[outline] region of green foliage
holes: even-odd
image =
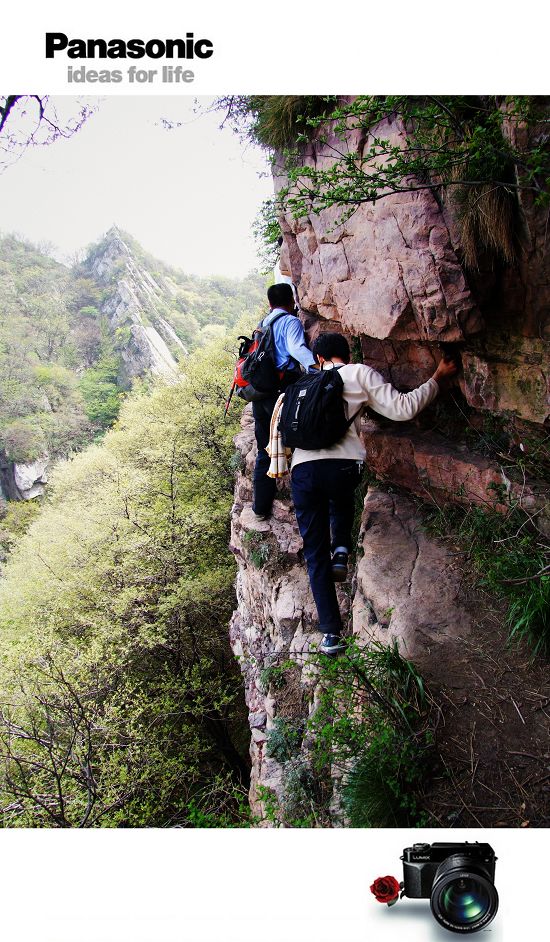
[[[264,819],[275,827],[279,827],[281,823],[280,809],[278,800],[275,792],[271,789],[261,785],[256,788],[256,798],[262,803],[264,815]]]
[[[260,672],[260,682],[263,692],[267,694],[270,688],[275,691],[283,689],[286,683],[285,672],[288,668],[294,667],[293,661],[287,661],[280,664],[269,665]]]
[[[324,822],[319,817],[319,809],[320,799],[318,783],[306,760],[300,757],[296,757],[284,763],[283,774],[283,793],[281,801],[273,790],[264,786],[257,786],[256,793],[257,799],[262,803],[263,811],[263,820],[268,822],[274,827],[308,828],[318,826]]]
[[[46,451],[46,439],[40,423],[36,416],[30,416],[18,419],[4,425],[2,432],[3,447],[9,460],[18,463],[32,462]]]
[[[250,828],[256,823],[252,817],[247,794],[241,789],[236,788],[232,782],[218,778],[214,784],[214,788],[207,790],[205,794],[199,796],[188,804],[186,813],[187,821],[187,826],[195,828]],[[211,797],[214,794],[218,804],[212,809],[211,804]]]
[[[346,652],[336,659],[313,654],[310,666],[318,672],[318,697],[316,708],[308,720],[277,718],[268,736],[266,751],[282,765],[282,797],[280,802],[263,800],[265,813],[271,823],[295,827],[328,824],[331,819],[330,806],[333,796],[333,774],[341,775],[340,795],[344,812],[352,827],[417,826],[427,821],[422,806],[423,788],[434,761],[434,739],[430,723],[429,702],[422,679],[412,664],[400,656],[397,645],[387,646],[376,643],[363,647],[349,638]],[[292,663],[269,666],[262,674],[262,682],[280,684]]]
[[[73,292],[68,269],[52,260],[30,243],[9,236],[0,240],[0,370],[3,380],[0,386],[0,446],[15,460],[30,461],[47,451],[52,455],[67,454],[89,437],[89,428],[77,386],[75,368],[77,361],[71,308]]]
[[[98,359],[94,367],[87,370],[80,381],[79,385],[88,418],[94,427],[104,431],[110,427],[116,419],[120,410],[122,392],[119,386],[118,379],[120,371],[120,355],[115,351],[115,347],[107,329],[107,325],[103,321]]]
[[[289,761],[299,753],[303,738],[304,731],[303,724],[289,721],[281,717],[277,717],[274,721],[273,725],[269,731],[266,746],[266,754],[270,757],[275,759],[280,763],[284,763]]]
[[[298,136],[306,130],[313,119],[322,118],[330,114],[337,100],[335,96],[291,96],[274,95],[270,96],[227,96],[217,99],[216,108],[225,113],[224,122],[228,121],[241,131],[265,147],[277,150],[282,150],[294,144]]]
[[[426,523],[429,530],[442,537],[450,537],[463,548],[479,576],[480,584],[509,602],[505,623],[512,641],[525,641],[531,648],[534,655],[550,656],[550,576],[549,567],[550,545],[533,525],[531,518],[514,502],[505,514],[475,506],[464,507],[448,506],[442,508],[425,507]]]
[[[253,565],[258,569],[262,569],[270,557],[270,548],[264,534],[258,531],[251,530],[245,533],[243,540],[243,545],[247,548],[249,558]]]
[[[281,234],[276,203],[274,197],[263,202],[253,225],[253,230],[261,265],[261,271],[266,274],[271,274],[277,262],[279,255],[278,240]]]
[[[48,501],[11,554],[0,585],[0,703],[1,802],[5,823],[11,826],[210,826],[243,825],[242,796],[247,784],[246,717],[239,672],[228,646],[227,625],[234,606],[234,562],[227,549],[232,483],[230,469],[236,421],[220,421],[233,361],[223,348],[225,341],[188,358],[185,378],[177,385],[137,391],[124,401],[117,425],[101,442],[55,468]]]
[[[352,827],[376,827],[420,826],[428,823],[427,816],[421,810],[418,803],[418,794],[422,792],[428,756],[431,745],[429,739],[419,744],[415,738],[408,738],[395,729],[381,728],[375,734],[370,745],[352,767],[343,790],[343,803]]]
[[[118,416],[121,398],[121,392],[116,382],[103,379],[103,369],[90,369],[80,383],[80,388],[85,405],[86,413],[91,423],[103,430],[109,428]]]
[[[318,771],[339,768],[344,776],[342,801],[352,826],[362,827],[385,826],[416,826],[425,820],[420,804],[423,786],[433,759],[433,735],[428,722],[427,701],[423,681],[411,663],[400,656],[397,644],[386,646],[375,643],[365,648],[350,640],[345,656],[321,663],[322,691],[318,708],[310,723],[315,738],[314,765]]]
[[[26,500],[24,501],[11,501],[4,505],[0,505],[0,558],[11,550],[18,540],[27,530],[39,512],[39,505],[37,500]]]
[[[219,99],[219,105],[230,120],[261,144],[279,152],[278,159],[283,158],[288,184],[277,194],[276,211],[289,212],[297,218],[335,206],[342,208],[342,222],[362,203],[375,202],[391,194],[430,190],[437,196],[447,195],[459,221],[466,265],[477,268],[481,254],[513,263],[522,248],[522,223],[517,195],[520,190],[530,192],[538,203],[547,205],[550,199],[550,150],[548,144],[548,103],[543,97],[454,96],[358,96],[351,101],[321,98],[303,101],[292,96],[254,96]],[[326,146],[334,158],[330,164],[304,159],[311,141]],[[351,132],[358,132],[362,143],[359,151],[355,143],[357,135]],[[404,138],[398,135],[400,128],[407,129]]]

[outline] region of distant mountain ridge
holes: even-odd
[[[122,396],[137,378],[157,378],[169,383],[177,382],[180,361],[212,336],[231,327],[243,313],[256,311],[265,299],[265,278],[254,273],[242,280],[219,277],[201,278],[175,270],[149,255],[131,235],[114,226],[91,248],[82,262],[70,268],[55,261],[37,247],[13,235],[0,239],[0,498],[17,499],[34,497],[41,493],[46,482],[48,460],[79,450],[114,423]]]

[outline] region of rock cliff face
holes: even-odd
[[[32,462],[24,463],[13,462],[8,459],[4,451],[0,449],[0,499],[4,498],[10,500],[28,500],[42,495],[48,480],[48,470],[49,456],[46,454]]]
[[[518,824],[527,814],[517,791],[511,813],[497,809],[504,781],[523,779],[524,758],[542,732],[524,700],[528,667],[519,655],[507,649],[499,619],[483,609],[483,599],[472,597],[464,583],[460,553],[426,534],[413,494],[443,505],[465,502],[502,508],[511,495],[537,517],[541,531],[549,533],[548,488],[538,480],[516,476],[496,447],[487,448],[488,428],[500,430],[521,452],[537,446],[547,433],[550,410],[550,256],[544,236],[546,214],[523,200],[525,252],[517,266],[467,270],[452,210],[427,191],[388,196],[375,204],[362,205],[343,223],[338,208],[295,220],[289,215],[280,220],[284,236],[282,267],[292,271],[310,338],[325,330],[343,331],[353,343],[354,352],[403,392],[428,379],[441,356],[440,342],[449,343],[462,366],[456,386],[414,422],[394,424],[371,414],[362,421],[368,468],[385,484],[368,488],[360,526],[356,571],[347,590],[339,590],[343,612],[349,614],[349,631],[363,641],[397,639],[403,655],[413,660],[445,704],[445,722],[438,745],[456,786],[450,804],[463,824]],[[290,708],[284,695],[265,682],[265,668],[289,656],[295,663],[293,714],[305,716],[316,707],[316,679],[306,664],[309,646],[318,641],[313,605],[288,491],[282,486],[270,522],[256,522],[251,511],[251,470],[256,456],[251,418],[246,411],[236,444],[243,460],[237,479],[232,525],[232,548],[238,561],[238,607],[231,624],[231,643],[241,662],[250,714],[252,770],[251,804],[260,816],[266,809],[257,786],[268,787],[281,805],[285,799],[284,768],[265,749],[274,720]],[[458,770],[467,742],[481,757],[466,787]],[[330,166],[332,140],[315,141],[305,161]],[[444,826],[449,823],[449,796],[435,792],[432,805]],[[501,704],[495,699],[503,674],[515,678],[514,692]],[[379,135],[397,143],[404,130],[396,123],[377,128]],[[361,137],[354,131],[347,143],[361,155]],[[285,183],[282,175],[275,177],[276,188]],[[335,809],[333,824],[343,823]]]
[[[121,379],[125,383],[137,376],[150,372],[170,382],[176,381],[178,372],[177,361],[170,348],[175,349],[181,354],[188,353],[172,327],[159,313],[162,290],[149,273],[137,265],[129,248],[116,228],[112,228],[107,235],[107,244],[104,252],[93,261],[92,272],[100,284],[114,285],[114,289],[102,306],[102,312],[108,316],[112,329],[127,326],[130,332],[129,339],[121,348],[124,367]]]

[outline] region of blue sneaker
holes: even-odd
[[[327,633],[323,637],[319,648],[319,652],[331,656],[335,655],[345,650],[346,644],[344,639],[339,635]]]

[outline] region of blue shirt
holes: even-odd
[[[315,357],[307,346],[303,327],[298,317],[286,312],[286,316],[279,318],[273,326],[273,339],[275,350],[275,361],[278,369],[284,369],[288,364],[291,356],[298,361],[307,371],[310,366],[316,363]],[[263,320],[263,325],[267,326],[276,315],[283,312],[283,308],[274,308]]]

